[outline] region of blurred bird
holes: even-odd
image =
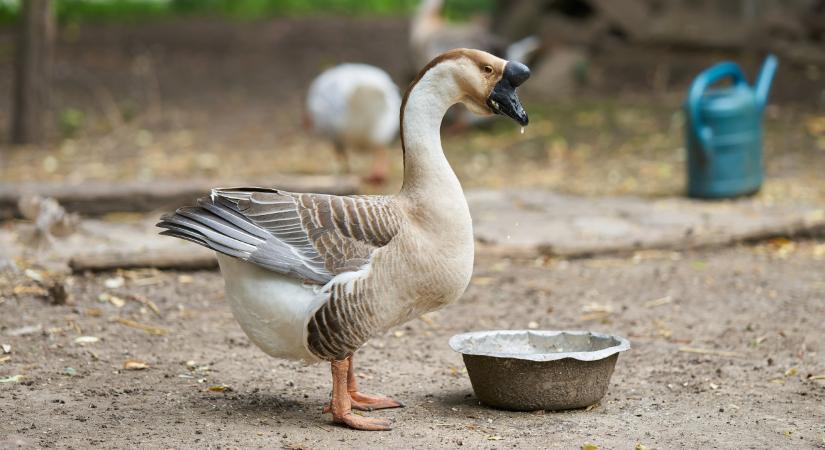
[[[18,201],[18,209],[24,218],[33,222],[34,227],[31,235],[28,240],[37,247],[54,244],[54,237],[66,237],[75,231],[79,223],[79,217],[75,214],[67,213],[63,207],[53,198],[34,195],[24,195]]]
[[[336,66],[322,73],[312,83],[307,94],[307,126],[316,133],[332,141],[339,161],[346,172],[350,171],[348,149],[371,150],[374,155],[372,170],[366,181],[377,183],[384,183],[388,177],[389,165],[386,147],[395,139],[399,128],[399,111],[401,100],[398,88],[387,73],[376,67],[364,64],[349,64]]]
[[[504,40],[491,32],[485,20],[479,19],[463,24],[448,23],[443,16],[444,0],[422,0],[416,13],[413,17],[410,29],[410,44],[414,62],[418,68],[438,55],[456,48],[474,48],[483,50],[511,61],[525,63],[541,46],[540,38],[531,36],[507,45]],[[489,118],[476,115],[464,109],[450,112],[447,117],[451,130],[463,130],[471,126],[479,126],[488,122]]]
[[[410,45],[416,66],[419,67],[438,55],[449,50],[457,48],[474,48],[483,50],[511,61],[526,63],[529,57],[541,48],[541,40],[536,36],[530,36],[509,44],[504,40],[491,32],[485,20],[477,19],[471,22],[463,24],[453,24],[446,21],[443,17],[443,10],[444,0],[422,0],[416,13],[413,17],[410,30]]]
[[[488,31],[488,26],[484,21],[479,19],[465,24],[450,24],[442,16],[444,0],[422,0],[412,20],[410,31],[410,43],[416,67],[421,67],[436,56],[446,51],[456,48],[476,48],[498,55],[503,54],[505,47],[502,40]]]

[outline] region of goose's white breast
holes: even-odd
[[[326,299],[326,295],[319,293],[311,286],[304,285],[300,280],[283,276],[235,258],[218,253],[218,260],[225,282],[226,296],[234,316],[251,341],[270,356],[309,361],[319,360],[306,349],[306,333],[307,323],[310,317]]]

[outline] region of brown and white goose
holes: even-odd
[[[352,414],[352,409],[369,410],[402,406],[392,399],[361,394],[356,387],[351,356],[369,339],[407,321],[455,301],[463,293],[472,275],[474,248],[471,217],[461,187],[442,150],[439,127],[448,107],[460,101],[477,114],[505,114],[524,126],[529,120],[514,90],[529,77],[529,69],[521,63],[504,60],[478,50],[458,49],[442,54],[425,66],[408,88],[401,106],[401,134],[404,153],[404,185],[395,196],[340,196],[295,193],[263,188],[215,189],[193,207],[185,207],[163,217],[159,225],[165,234],[195,242],[216,250],[232,312],[251,341],[271,356],[311,361],[330,361],[332,370],[332,401],[327,408],[335,421],[362,430],[390,430],[390,421]]]

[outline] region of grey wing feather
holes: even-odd
[[[389,242],[398,231],[399,215],[385,197],[342,197],[318,194],[295,194],[272,189],[254,188],[214,189],[210,197],[199,199],[197,206],[181,208],[176,213],[164,216],[158,226],[167,229],[162,234],[179,237],[280,273],[320,283],[326,283],[337,274],[359,268],[368,261],[373,251]]]
[[[158,226],[166,229],[161,234],[182,238],[222,253],[256,264],[269,270],[323,284],[331,279],[332,275],[320,264],[307,261],[286,243],[281,241],[228,207],[206,197],[198,200],[198,206],[181,208],[173,214],[164,215]]]

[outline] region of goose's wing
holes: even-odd
[[[384,246],[396,235],[400,226],[400,213],[395,205],[388,197],[372,196],[338,196],[319,194],[296,194],[272,189],[250,188],[215,189],[210,197],[199,199],[197,207],[182,208],[172,215],[165,216],[159,226],[168,229],[162,233],[186,239],[277,272],[324,284],[340,273],[357,270],[367,264],[374,250]]]

